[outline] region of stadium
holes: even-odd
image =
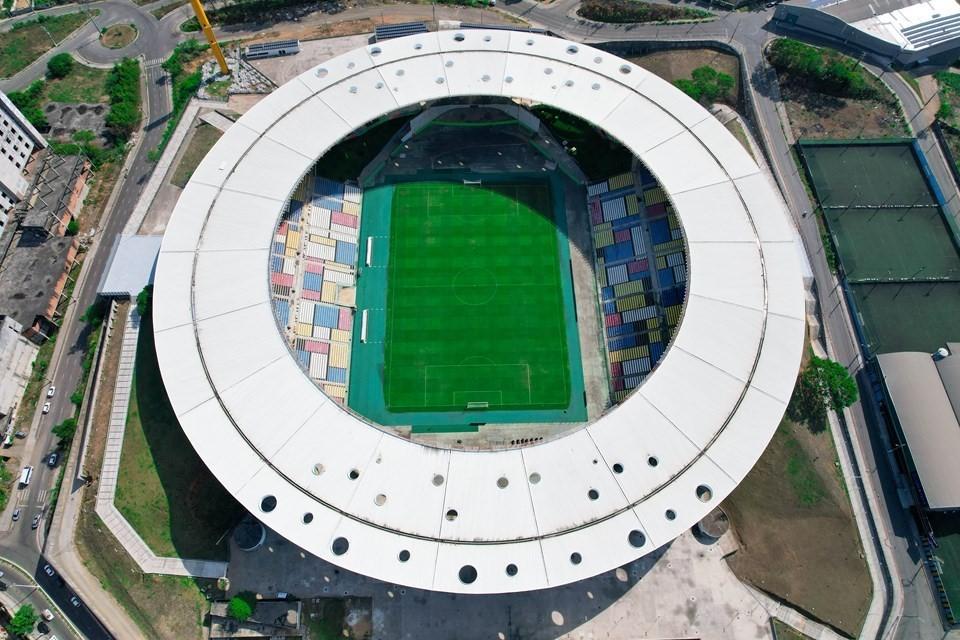
[[[158,359],[170,402],[191,443],[223,486],[266,525],[306,551],[347,569],[391,583],[445,592],[498,593],[557,587],[621,566],[670,542],[720,504],[758,460],[786,409],[799,367],[805,329],[803,291],[792,225],[778,192],[746,151],[705,109],[654,75],[603,50],[543,35],[505,30],[464,29],[408,36],[370,45],[329,60],[286,84],[252,108],[217,143],[192,176],[167,227],[156,269],[153,315]],[[610,148],[577,149],[563,134],[583,122]],[[375,146],[373,159],[350,167],[351,148]],[[613,161],[627,149],[626,167]]]

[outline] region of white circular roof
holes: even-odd
[[[157,267],[153,312],[158,357],[168,395],[184,431],[215,476],[247,508],[275,531],[304,549],[345,568],[389,582],[448,592],[487,593],[540,589],[583,579],[626,563],[672,540],[722,501],[757,461],[784,413],[798,372],[804,333],[804,301],[793,233],[781,200],[745,150],[707,111],[665,81],[608,53],[560,39],[511,31],[463,30],[415,35],[358,49],[324,63],[278,89],[234,124],[201,163],[182,195],[166,231]],[[598,125],[633,150],[669,194],[685,231],[690,273],[684,316],[667,353],[639,390],[593,424],[543,444],[510,450],[473,452],[433,448],[411,442],[360,420],[327,398],[298,365],[274,323],[268,277],[268,255],[280,212],[303,176],[323,153],[355,128],[406,105],[455,96],[517,97],[557,107]]]

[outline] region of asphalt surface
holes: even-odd
[[[86,606],[75,592],[70,588],[58,573],[47,562],[41,555],[38,559],[38,565],[35,577],[37,582],[56,604],[62,612],[66,613],[75,627],[89,640],[113,640],[113,636],[100,621]],[[48,623],[58,638],[69,638],[75,635],[71,629],[69,633],[61,622],[59,633],[52,623]],[[52,577],[47,572],[47,568],[53,573]]]
[[[763,46],[774,34],[769,23],[773,11],[719,13],[715,21],[685,25],[597,25],[571,15],[577,0],[558,0],[547,5],[530,0],[509,0],[500,7],[560,35],[588,42],[619,41],[710,41],[730,44],[740,52],[753,87],[746,88],[753,107],[754,125],[766,147],[769,163],[800,229],[813,268],[825,330],[830,337],[831,356],[856,372],[861,368],[861,357],[844,300],[824,257],[820,237],[809,200],[785,139],[777,110],[779,96],[775,75],[763,60]],[[869,445],[860,474],[873,478],[882,491],[877,497],[882,509],[873,515],[894,537],[890,546],[896,564],[892,573],[903,585],[905,604],[902,618],[887,621],[899,626],[895,637],[907,639],[941,638],[944,629],[921,562],[912,517],[899,504],[896,476],[888,463],[889,452],[879,430],[870,428],[860,404],[852,406],[850,427]],[[54,444],[48,427],[73,412],[67,397],[78,379],[83,352],[83,326],[73,316],[66,321],[59,337],[69,345],[57,367],[50,367],[58,390],[49,416],[38,416],[30,436],[37,439],[32,460],[36,472],[30,488],[15,497],[26,509],[19,527],[6,534],[0,533],[0,552],[24,566],[41,566],[36,538],[31,536],[28,514],[42,510],[54,476],[40,462]],[[140,55],[150,62],[162,59],[182,36],[175,29],[183,13],[177,10],[158,23],[148,12],[164,0],[142,7],[116,0],[85,4],[102,12],[96,20],[101,27],[118,22],[135,22],[140,30],[139,38],[127,48],[113,52],[96,43],[96,28],[90,23],[25,71],[0,83],[0,90],[21,88],[43,73],[46,58],[62,50],[74,51],[95,64],[107,64],[120,57]],[[109,245],[122,228],[153,167],[146,160],[146,151],[157,143],[169,108],[169,91],[162,73],[149,64],[145,73],[150,99],[149,123],[143,135],[145,139],[123,185],[117,203],[99,235],[99,243]],[[901,100],[954,216],[960,211],[960,199],[944,159],[929,131],[920,101],[897,74],[885,73],[882,77]],[[85,309],[92,301],[109,252],[104,249],[88,261],[86,280],[75,294],[74,309]],[[77,7],[60,7],[50,12],[67,13]]]
[[[61,613],[51,602],[44,591],[39,589],[37,583],[28,575],[15,566],[7,562],[0,561],[0,569],[4,573],[0,579],[6,587],[0,598],[9,608],[13,606],[18,607],[24,604],[30,604],[37,613],[49,608],[54,615],[54,619],[46,622],[51,634],[58,638],[71,638],[75,636],[73,628],[68,625]]]

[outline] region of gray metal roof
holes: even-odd
[[[159,252],[162,236],[142,236],[131,235],[118,237],[114,242],[108,268],[105,272],[98,287],[98,294],[106,296],[127,296],[134,297],[143,290],[146,285],[152,283],[157,256]]]
[[[960,356],[954,354],[936,363],[930,354],[919,352],[899,352],[879,355],[878,359],[886,387],[908,448],[919,476],[930,509],[960,509],[960,467],[956,463],[956,456],[960,449],[960,422],[944,385],[951,384],[954,397],[960,396],[960,389],[956,386],[960,378]],[[941,377],[941,370],[946,371],[946,377]]]

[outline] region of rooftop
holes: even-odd
[[[76,241],[75,237],[51,237],[25,229],[15,230],[11,226],[9,232],[13,233],[12,245],[0,265],[0,314],[8,315],[26,327],[32,326],[37,316],[46,317],[57,283],[64,274],[65,265]]]
[[[143,290],[145,286],[152,283],[156,259],[163,236],[133,236],[119,236],[115,239],[108,266],[98,287],[98,294],[106,296],[134,297]]]
[[[22,227],[42,228],[48,230],[56,226],[67,211],[74,182],[84,169],[86,160],[79,156],[60,156],[48,152],[41,162],[33,188],[27,199],[20,205],[23,217],[20,223]]]

